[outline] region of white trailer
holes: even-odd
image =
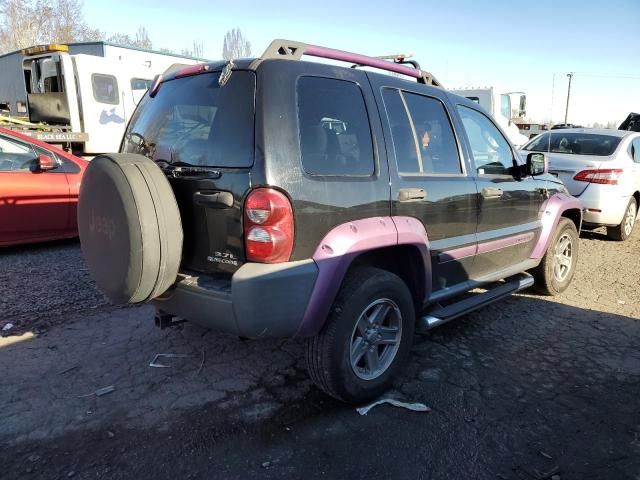
[[[506,132],[511,142],[517,147],[524,145],[528,141],[528,137],[520,133],[519,129],[512,120],[512,116],[521,118],[526,116],[526,95],[520,92],[497,93],[493,86],[488,88],[470,89],[451,89],[450,91],[456,94],[467,98],[477,103],[490,113],[503,130]],[[515,95],[518,99],[518,110],[514,116],[513,114],[511,99]]]
[[[202,59],[120,46],[104,42],[92,42],[63,45],[46,45],[29,48],[0,57],[0,115],[10,119],[26,120],[38,126],[15,126],[22,131],[42,140],[71,147],[79,155],[92,155],[117,151],[126,126],[137,104],[151,84],[155,76],[164,72],[176,64],[189,65],[206,61]]]

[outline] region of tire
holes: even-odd
[[[607,227],[607,235],[610,239],[618,241],[626,241],[631,236],[636,220],[638,212],[638,206],[634,197],[632,197],[628,204],[621,224],[615,227]]]
[[[534,289],[543,294],[553,296],[557,295],[563,292],[567,289],[571,282],[575,273],[576,265],[578,260],[579,244],[579,238],[577,230],[574,223],[569,218],[561,218],[557,226],[548,248],[540,264],[534,269],[531,272],[535,280]],[[561,262],[569,262],[565,265]]]
[[[89,272],[99,288],[113,303],[120,304],[145,302],[163,293],[175,282],[181,259],[183,235],[179,211],[171,186],[160,168],[151,160],[141,155],[127,154],[100,155],[91,161],[84,174],[79,195],[78,212],[78,226],[82,252]]]
[[[362,403],[378,397],[389,387],[395,376],[406,360],[412,344],[415,324],[415,314],[412,296],[406,284],[395,274],[377,268],[363,267],[355,269],[347,276],[337,296],[325,325],[319,334],[306,340],[306,356],[308,372],[312,380],[321,390],[342,401],[350,403]],[[375,344],[381,340],[376,334],[386,334],[389,342],[395,339],[395,343],[379,344],[368,349],[363,336],[364,326],[372,326],[362,317],[365,312],[372,317],[378,311],[387,313],[382,322],[383,330],[372,328],[368,331],[368,340]],[[379,359],[379,371],[367,367],[374,355]],[[352,345],[359,360],[352,367]]]

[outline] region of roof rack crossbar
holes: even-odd
[[[344,51],[320,46],[306,44],[287,40],[277,39],[272,42],[261,57],[262,60],[267,59],[282,58],[295,60],[299,60],[304,55],[352,63],[362,66],[366,66],[380,69],[416,78],[418,82],[431,84],[435,86],[440,86],[440,84],[432,75],[417,68],[413,68],[402,64],[364,55]]]

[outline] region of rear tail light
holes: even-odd
[[[584,170],[575,175],[573,180],[599,184],[604,184],[617,185],[620,178],[623,172],[621,169],[602,169],[598,170]]]
[[[260,188],[251,192],[245,202],[244,215],[244,228],[247,260],[262,263],[277,263],[289,260],[293,248],[294,232],[293,211],[288,198],[282,193],[276,190],[268,188]]]

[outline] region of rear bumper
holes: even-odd
[[[590,184],[579,197],[583,205],[583,220],[585,224],[612,226],[617,226],[622,222],[630,197],[622,195],[619,189],[613,186]]]
[[[194,276],[182,275],[172,289],[152,301],[155,307],[163,312],[180,317],[209,328],[251,338],[276,338],[293,337],[299,329],[318,274],[318,268],[312,259],[276,264],[246,263],[229,280],[208,276]]]

